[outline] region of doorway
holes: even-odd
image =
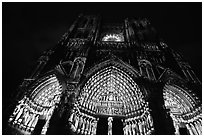
[[[113,117],[112,126],[112,135],[124,135],[123,130],[123,123],[121,118],[117,118]],[[96,134],[99,135],[108,135],[108,118],[99,118],[99,120],[97,124],[97,129]]]
[[[108,122],[107,118],[99,118],[99,120],[97,124],[97,128],[96,133],[98,135],[108,135]]]
[[[112,122],[113,127],[112,125],[112,131],[113,135],[124,135],[123,128],[123,123],[121,118],[113,118],[113,124]]]

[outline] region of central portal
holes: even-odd
[[[75,104],[75,108],[69,120],[72,124],[72,130],[78,134],[82,134],[115,135],[121,135],[150,134],[153,126],[151,117],[149,112],[148,103],[144,99],[144,97],[139,87],[130,76],[121,69],[117,67],[113,66],[109,66],[97,72],[88,79],[84,84],[77,99],[77,103]]]
[[[121,118],[107,117],[106,118],[103,117],[99,118],[99,119],[97,127],[97,131],[96,134],[99,135],[124,135],[123,130],[123,123]]]

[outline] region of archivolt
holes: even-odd
[[[38,85],[37,85],[29,96],[31,99],[32,100],[37,104],[44,107],[49,107],[53,106],[56,102],[59,102],[60,98],[60,97],[62,90],[61,91],[62,87],[60,83],[59,82],[59,81],[55,75],[53,74],[54,75],[50,75],[45,78],[43,82],[42,82]]]
[[[166,85],[163,93],[164,94],[165,106],[166,108],[170,109],[171,116],[174,122],[174,125],[176,130],[176,134],[179,134],[179,128],[187,127],[189,134],[201,134],[202,130],[202,112],[201,107],[196,107],[196,102],[195,100],[188,92],[181,88],[175,85]]]
[[[141,92],[138,86],[129,75],[128,75],[123,71],[114,66],[110,66],[106,68],[101,70],[95,74],[87,81],[82,90],[78,98],[80,106],[89,110],[93,112],[91,113],[96,113],[108,115],[130,115],[136,113],[136,115],[141,115],[141,113],[145,110],[143,110],[147,105],[144,100]]]
[[[49,121],[52,115],[55,108],[56,102],[57,104],[60,100],[60,96],[62,91],[62,87],[55,74],[51,74],[45,76],[41,78],[33,84],[34,85],[30,87],[30,95],[26,95],[23,99],[19,101],[13,113],[10,117],[8,123],[13,127],[19,130],[24,134],[32,134],[34,130],[39,119],[43,119],[45,122],[41,134],[45,134],[49,125]]]
[[[173,111],[179,115],[185,114],[190,112],[193,108],[195,105],[195,103],[191,96],[184,90],[180,88],[177,86],[166,85],[164,89],[164,93],[165,103],[166,107],[170,108]],[[175,112],[176,111],[178,112]]]
[[[132,77],[138,77],[140,76],[140,72],[135,68],[134,68],[130,65],[124,62],[115,56],[113,54],[110,58],[110,59],[104,61],[99,63],[100,64],[95,65],[88,69],[88,71],[85,71],[84,75],[89,78],[92,74],[94,74],[98,72],[102,69],[104,69],[110,66],[114,66],[118,68],[127,74]]]

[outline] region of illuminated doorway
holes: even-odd
[[[99,71],[93,75],[87,80],[83,86],[77,99],[77,103],[75,105],[75,110],[72,114],[75,118],[71,120],[73,124],[74,129],[79,133],[86,134],[109,134],[140,135],[151,134],[153,130],[153,122],[149,112],[148,103],[144,99],[143,93],[141,92],[139,87],[129,75],[122,70],[114,66],[109,66]],[[85,126],[81,129],[81,124],[81,120]],[[95,123],[97,124],[93,127],[88,125]],[[77,122],[74,119],[80,119]],[[123,116],[123,120],[119,118]],[[93,132],[86,132],[87,130]],[[106,118],[100,118],[104,116]],[[89,118],[91,115],[91,119]]]

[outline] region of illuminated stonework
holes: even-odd
[[[29,97],[25,96],[24,97],[23,99],[19,101],[13,113],[10,117],[9,120],[9,124],[14,127],[22,131],[26,134],[32,134],[37,123],[39,119],[43,119],[46,121],[41,133],[42,134],[46,134],[46,131],[49,125],[49,121],[55,108],[55,104],[59,102],[60,101],[61,87],[57,79],[54,75],[51,75],[44,78],[41,84],[37,85],[32,92]]]
[[[122,34],[106,34],[102,39],[102,41],[108,41],[119,42],[123,42],[124,40],[124,38]]]
[[[188,130],[189,134],[194,135],[201,135],[202,133],[202,122],[201,107],[197,108],[195,107],[196,103],[196,101],[184,90],[175,85],[173,86],[169,85],[165,87],[164,91],[163,95],[164,93],[165,104],[166,108],[170,109],[171,116],[174,122],[174,125],[176,130],[176,134],[179,134],[179,128],[182,127],[186,127]]]
[[[83,118],[82,111],[87,113],[91,113],[91,115],[95,115],[97,118],[97,115],[114,116],[119,116],[125,117],[124,124],[125,125],[124,130],[124,134],[129,135],[136,135],[136,134],[140,135],[151,134],[153,131],[153,122],[151,117],[149,111],[148,103],[144,101],[144,98],[137,84],[133,80],[133,79],[124,72],[116,67],[112,66],[106,68],[99,71],[88,80],[82,89],[80,94],[78,98],[78,102],[75,105],[75,110],[69,120],[72,125],[72,131],[82,134],[95,134],[95,130],[89,133],[84,131],[89,130],[91,128],[85,129],[80,127],[82,121],[89,125],[93,121],[97,122],[96,118],[90,118],[94,120],[89,120],[90,115],[85,116],[88,118]],[[149,124],[144,128],[137,126],[145,126],[144,123]],[[108,131],[108,134],[112,134],[112,131]],[[75,122],[74,119],[79,119]],[[109,123],[111,125],[110,120]],[[80,121],[78,120],[83,119]],[[72,117],[75,116],[75,118]]]
[[[115,67],[110,67],[100,71],[89,79],[85,85],[81,92],[81,95],[79,96],[80,104],[83,107],[88,109],[94,113],[109,115],[131,115],[131,113],[135,112],[139,112],[138,109],[142,112],[145,105],[142,94],[139,88],[133,80],[126,74],[120,70]]]
[[[23,82],[19,87],[17,95],[5,113],[3,119],[3,130],[4,134],[53,134],[86,135],[184,135],[188,134],[193,135],[202,135],[202,108],[201,97],[202,89],[201,83],[189,65],[180,54],[168,47],[166,43],[159,38],[150,24],[147,19],[125,19],[123,24],[110,26],[111,25],[104,26],[99,17],[80,15],[67,32],[58,43],[56,47],[44,53],[39,59],[36,67],[32,74],[27,78]]]

